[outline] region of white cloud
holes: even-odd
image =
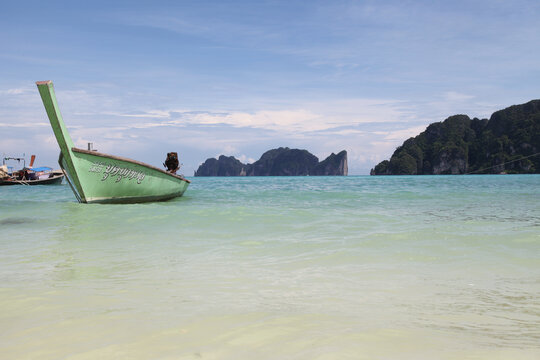
[[[26,128],[45,127],[49,127],[50,125],[51,124],[42,122],[36,123],[18,123],[14,122],[12,123],[0,123],[0,127],[4,127],[21,128]]]
[[[106,112],[103,114],[108,115],[123,117],[145,118],[168,118],[172,115],[169,111],[157,110],[150,110],[150,111],[133,114],[120,113],[112,112]]]
[[[18,95],[29,92],[28,91],[28,89],[19,88],[15,89],[9,89],[4,93],[11,95]]]
[[[258,160],[251,157],[249,157],[244,154],[237,156],[237,159],[241,162],[245,164],[251,164]]]
[[[474,98],[476,96],[461,93],[454,91],[449,91],[445,93],[444,94],[444,100],[448,102],[461,102],[470,100]]]
[[[191,123],[208,125],[217,124],[225,124],[237,127],[246,127],[267,129],[274,130],[297,131],[312,131],[329,128],[321,116],[303,109],[295,110],[263,110],[253,113],[237,112],[214,114],[215,113],[196,114],[192,116],[188,116],[183,120]]]
[[[216,156],[217,157],[220,155],[225,155],[230,156],[230,154],[233,154],[237,152],[238,151],[237,148],[231,145],[226,145],[223,149],[221,153]]]
[[[393,131],[383,132],[378,132],[378,134],[384,134],[384,139],[387,140],[400,140],[402,141],[415,136],[419,134],[424,131],[425,131],[426,127],[425,125],[421,125],[423,126],[419,126],[403,129]]]
[[[200,111],[181,109],[164,110],[160,109],[153,109],[134,113],[106,112],[102,115],[141,119],[152,119],[154,121],[126,123],[124,127],[140,129],[159,127],[179,127],[191,125],[203,125],[207,126],[220,125],[227,125],[240,128],[244,127],[270,130],[280,132],[295,133],[299,136],[304,133],[324,131],[341,127],[370,123],[404,122],[411,119],[411,111],[405,108],[405,104],[395,100],[375,99],[346,99],[344,100],[329,100],[325,102],[319,102],[305,103],[293,108],[271,109],[262,109],[254,112],[221,110],[213,111]],[[342,134],[361,131],[359,130],[342,130]]]

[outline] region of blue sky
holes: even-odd
[[[84,148],[89,141],[99,150],[161,166],[167,152],[178,151],[185,175],[190,175],[205,159],[223,154],[232,155],[245,162],[255,161],[267,150],[280,146],[307,149],[321,159],[344,149],[348,151],[350,174],[365,174],[380,161],[387,159],[404,140],[423,131],[427,125],[458,113],[486,119],[494,111],[540,97],[540,1],[525,1],[105,1],[77,1],[1,2],[0,11],[0,152],[11,156],[37,154],[37,165],[56,165],[58,148],[35,86],[35,80],[53,80],[62,114],[76,144]]]

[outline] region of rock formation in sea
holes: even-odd
[[[323,161],[319,162],[318,158],[306,150],[294,149],[290,149],[286,147],[279,148],[270,150],[264,153],[259,160],[251,164],[244,164],[232,156],[228,157],[221,155],[218,159],[212,158],[206,160],[195,172],[195,176],[309,176],[328,176],[332,175],[343,176],[348,175],[347,152],[344,150],[337,154],[333,153]]]
[[[471,119],[466,115],[454,115],[444,121],[430,124],[425,131],[414,138],[410,138],[397,148],[389,160],[384,160],[371,170],[371,175],[398,175],[492,173],[540,173],[540,100],[533,100],[521,105],[516,105],[493,113],[490,119]]]
[[[259,160],[247,166],[246,174],[252,176],[305,176],[310,175],[311,172],[319,162],[317,157],[305,150],[284,148],[280,146],[280,148],[270,150],[264,153]]]
[[[310,175],[347,175],[348,173],[347,152],[344,150],[336,154],[333,153],[324,160],[318,163],[313,170]]]
[[[218,159],[212,158],[207,159],[203,164],[199,166],[198,170],[196,171],[195,176],[240,176],[245,175],[245,165],[238,160],[232,156],[228,157],[221,154]]]

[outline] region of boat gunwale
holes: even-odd
[[[73,152],[86,154],[89,155],[96,155],[94,156],[109,158],[115,160],[127,162],[131,163],[151,169],[173,177],[177,179],[191,183],[191,181],[179,175],[168,172],[164,170],[148,164],[135,160],[118,156],[112,155],[91,150],[87,150],[74,147],[70,148]]]

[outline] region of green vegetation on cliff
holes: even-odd
[[[534,100],[525,104],[512,106],[494,113],[489,120],[471,119],[465,115],[458,115],[452,116],[442,122],[430,124],[425,131],[413,138],[406,140],[403,145],[397,148],[390,159],[380,163],[371,171],[372,175],[460,174],[473,173],[540,173],[540,100]]]

